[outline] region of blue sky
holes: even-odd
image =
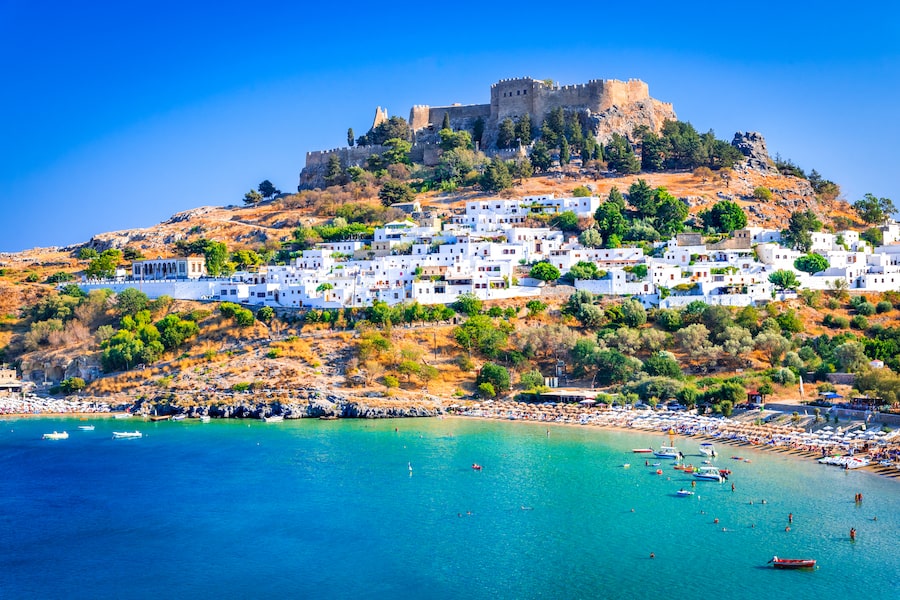
[[[5,76],[0,95],[0,198],[5,216],[0,251],[83,242],[98,232],[154,225],[178,211],[204,205],[239,204],[244,193],[266,178],[285,191],[295,190],[306,151],[344,145],[348,126],[360,134],[369,127],[377,104],[405,118],[412,104],[487,103],[490,83],[502,78],[529,76],[576,84],[594,78],[643,78],[655,98],[673,103],[678,117],[729,141],[737,130],[761,131],[771,151],[839,183],[850,202],[869,192],[900,202],[894,147],[900,136],[900,11],[886,2],[862,3],[853,13],[832,11],[827,4],[698,2],[688,9],[672,3],[573,3],[556,9],[545,3],[484,4],[464,1],[441,5],[398,1],[389,3],[199,2],[142,1],[82,3],[0,0],[0,67]]]

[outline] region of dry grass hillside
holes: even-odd
[[[398,373],[401,385],[390,393],[415,397],[424,389],[445,396],[460,390],[472,392],[473,370],[479,363],[460,365],[451,325],[391,329],[388,335],[392,351],[363,360],[357,353],[360,332],[327,330],[321,326],[279,321],[242,330],[200,303],[176,302],[166,311],[180,314],[197,310],[209,313],[198,322],[201,334],[175,353],[144,369],[106,376],[90,384],[88,392],[105,395],[170,394],[181,396],[226,393],[237,383],[286,393],[301,386],[332,387],[359,386],[353,393],[383,392],[384,374]],[[376,186],[350,186],[302,193],[253,206],[203,207],[185,211],[153,227],[97,234],[85,244],[97,250],[129,247],[149,257],[176,255],[175,242],[204,238],[226,242],[230,249],[280,249],[296,226],[321,224],[331,217],[336,207],[350,203],[378,205]],[[565,196],[578,186],[588,185],[596,195],[605,196],[614,185],[624,192],[639,177],[688,201],[693,214],[727,196],[745,207],[751,225],[782,228],[791,212],[811,208],[827,223],[836,215],[855,218],[846,202],[818,202],[806,181],[793,177],[764,175],[742,169],[727,182],[715,177],[705,180],[685,172],[594,179],[572,172],[532,178],[502,194],[504,198],[547,193]],[[62,271],[79,276],[89,261],[75,258],[79,245],[67,248],[47,248],[0,255],[0,346],[7,360],[20,361],[22,365],[41,369],[62,368],[76,359],[97,365],[100,346],[93,335],[69,335],[60,346],[27,351],[22,340],[31,323],[24,310],[54,290],[47,278]],[[429,192],[418,197],[425,209],[443,215],[462,210],[466,200],[491,197],[475,190],[448,194]],[[406,357],[436,369],[428,377],[404,376],[397,369]],[[811,334],[821,331],[821,311],[797,306]],[[567,296],[565,289],[548,289],[546,299],[553,315]],[[773,191],[773,199],[765,203],[751,198],[755,187],[764,186]],[[553,322],[525,318],[523,309],[513,321],[515,328]],[[118,324],[112,308],[94,324]],[[504,306],[522,306],[524,301],[508,301]],[[885,324],[896,323],[896,317],[885,316]]]

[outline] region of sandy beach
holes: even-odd
[[[449,410],[449,414],[461,417],[519,421],[536,424],[599,427],[631,432],[644,431],[658,435],[670,435],[678,437],[690,437],[732,447],[748,447],[787,454],[800,458],[817,460],[821,463],[848,469],[859,469],[900,480],[900,432],[885,433],[877,431],[842,432],[827,426],[815,433],[806,431],[802,428],[773,424],[758,425],[722,417],[714,417],[682,412],[660,412],[591,407],[567,404],[546,405],[509,401],[497,401]],[[719,454],[724,455],[725,451],[720,448]]]

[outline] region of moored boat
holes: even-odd
[[[133,432],[113,432],[113,439],[134,439],[141,438],[143,434],[139,431],[135,431]]]
[[[699,450],[701,454],[711,457],[717,457],[717,451],[716,453],[713,443],[705,442],[700,444]]]
[[[812,569],[816,567],[816,559],[785,559],[775,556],[768,562],[772,563],[774,568],[779,569]]]
[[[47,433],[43,434],[42,439],[51,440],[61,440],[68,439],[68,434],[66,431],[60,432],[55,431],[51,433]]]
[[[95,427],[94,425],[81,425],[83,426],[78,426],[78,429],[84,431],[92,431],[96,428]]]
[[[263,417],[262,420],[267,423],[279,423],[283,421],[285,416],[281,415],[271,415],[273,416]]]
[[[175,421],[181,421],[185,419],[186,419],[186,415],[182,414],[180,414],[172,417],[172,420]]]
[[[709,480],[721,482],[725,480],[725,476],[721,474],[718,468],[714,466],[702,466],[694,473],[694,477],[704,480]]]
[[[200,418],[200,422],[203,423],[208,423],[211,421],[211,417],[208,415],[202,415]]]
[[[668,446],[662,445],[659,451],[653,451],[654,455],[658,458],[671,459],[678,459],[681,454],[675,446]]]
[[[690,490],[680,489],[677,493],[678,496],[685,497],[694,495],[694,492]]]
[[[133,415],[130,413],[125,412],[127,413],[117,413],[112,416],[116,419],[127,419],[132,417]]]
[[[154,422],[165,421],[170,419],[172,415],[154,415],[149,417],[150,421]]]
[[[631,451],[634,453],[651,453],[654,451],[652,447],[647,447],[649,448],[636,448]]]

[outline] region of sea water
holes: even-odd
[[[900,482],[867,473],[841,470],[774,453],[721,445],[717,464],[733,471],[728,483],[697,481],[693,497],[677,497],[679,488],[691,489],[691,477],[630,449],[669,441],[660,434],[472,420],[447,418],[422,420],[253,422],[162,422],[94,420],[95,431],[79,431],[77,420],[33,419],[0,421],[0,598],[635,598],[897,598],[900,593]],[[766,562],[774,556],[819,559],[816,571],[776,571]],[[675,439],[689,462],[700,464],[698,439]],[[113,440],[112,430],[142,430],[143,439]],[[68,430],[68,441],[44,441],[41,433]],[[857,529],[857,541],[849,541],[850,527]]]

